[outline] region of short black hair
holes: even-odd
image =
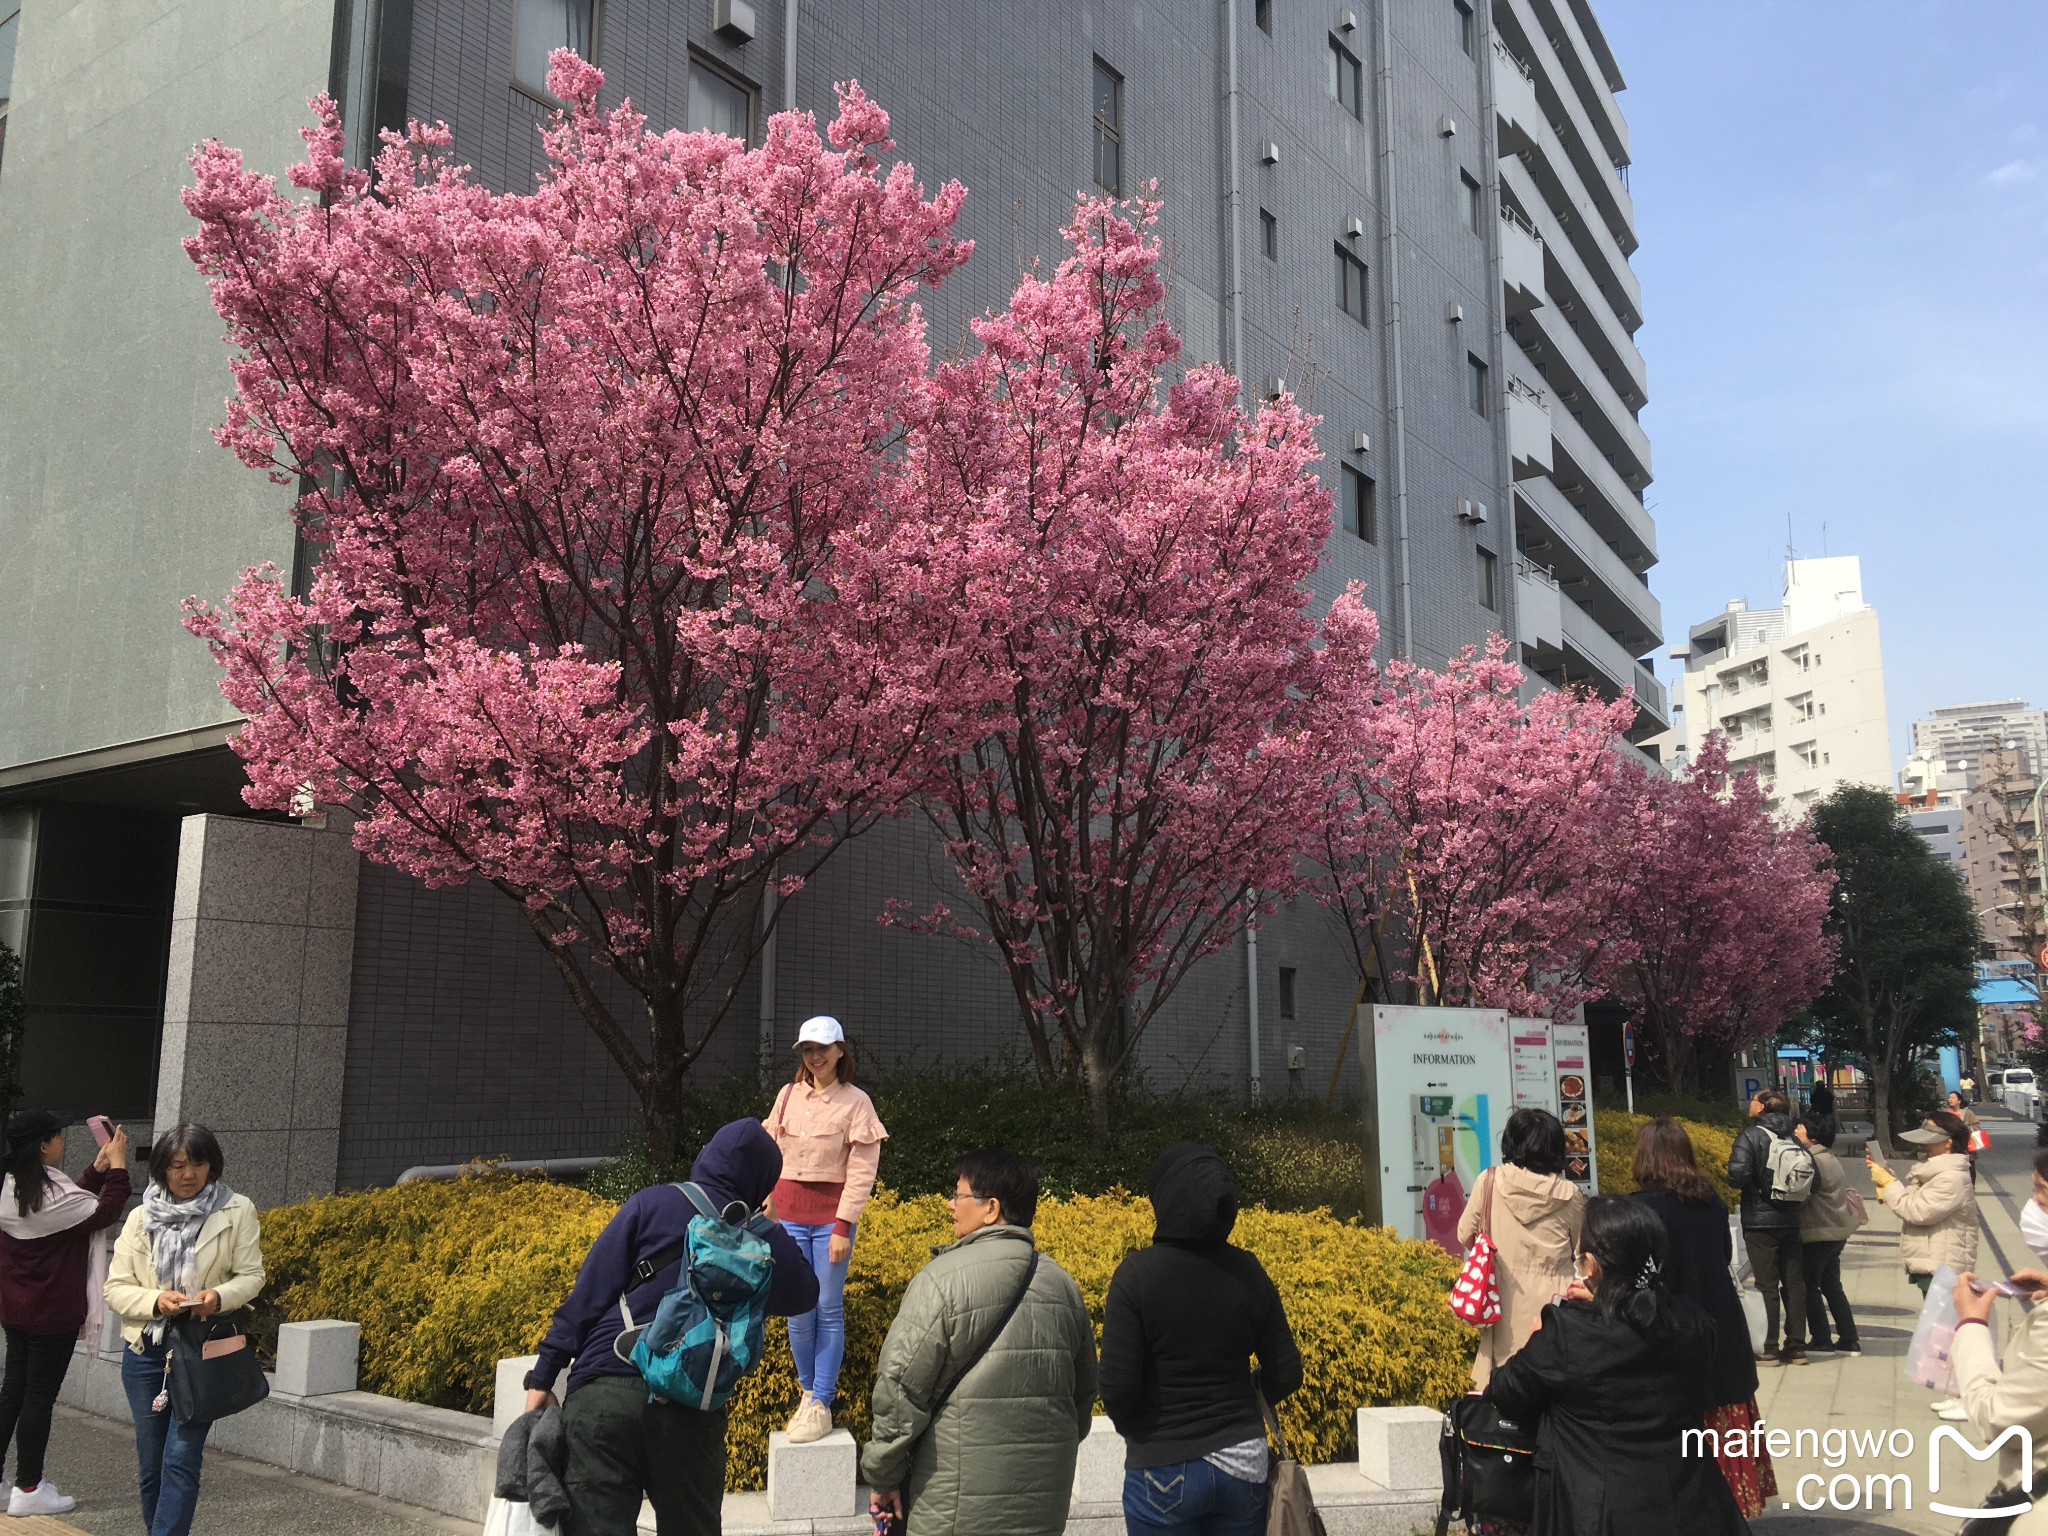
[[[181,1124],[165,1131],[154,1140],[149,1159],[150,1178],[159,1185],[168,1188],[167,1177],[171,1162],[182,1151],[190,1161],[208,1165],[208,1184],[218,1181],[224,1173],[224,1156],[217,1137],[208,1127],[196,1124]]]
[[[951,1169],[956,1180],[965,1180],[974,1198],[998,1201],[1002,1221],[1010,1225],[1030,1228],[1035,1217],[1040,1175],[1039,1165],[1018,1153],[1002,1147],[988,1147],[964,1154],[955,1159]]]
[[[1927,1116],[1927,1123],[1939,1130],[1950,1138],[1949,1153],[1967,1153],[1971,1134],[1966,1123],[1958,1116],[1944,1110],[1931,1113]]]
[[[1839,1133],[1838,1124],[1832,1115],[1821,1113],[1811,1113],[1802,1117],[1798,1123],[1806,1128],[1808,1137],[1812,1143],[1823,1148],[1832,1148]]]
[[[1562,1173],[1566,1165],[1566,1145],[1564,1128],[1556,1116],[1541,1108],[1523,1107],[1511,1112],[1502,1134],[1501,1160],[1532,1172],[1556,1175]]]

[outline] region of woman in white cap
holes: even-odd
[[[786,1428],[793,1443],[821,1440],[833,1428],[832,1408],[845,1347],[844,1288],[856,1227],[876,1181],[881,1143],[888,1136],[867,1094],[853,1085],[855,1063],[839,1020],[822,1014],[804,1021],[797,1034],[799,1061],[793,1080],[781,1090],[764,1125],[783,1153],[782,1175],[774,1190],[774,1212],[810,1261],[820,1283],[817,1309],[789,1319],[789,1338],[804,1396]]]

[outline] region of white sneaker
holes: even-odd
[[[62,1494],[53,1482],[45,1478],[30,1492],[17,1487],[9,1489],[7,1513],[11,1517],[17,1517],[64,1514],[75,1508],[75,1500]]]
[[[1937,1410],[1937,1417],[1950,1422],[1966,1422],[1969,1416],[1964,1406],[1959,1402],[1951,1402]]]
[[[1929,1407],[1938,1414],[1959,1406],[1959,1400],[1951,1397],[1939,1397],[1930,1401]]]
[[[807,1444],[821,1440],[833,1431],[834,1426],[830,1408],[813,1397],[806,1400],[793,1418],[788,1438],[792,1444]]]
[[[785,1426],[785,1432],[797,1443],[802,1443],[798,1438],[799,1431],[806,1421],[806,1414],[814,1399],[812,1394],[807,1390],[802,1393],[799,1403]]]

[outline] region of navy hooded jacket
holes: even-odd
[[[589,1250],[569,1297],[558,1307],[525,1385],[545,1389],[573,1358],[567,1391],[599,1375],[637,1376],[635,1368],[614,1351],[613,1344],[625,1327],[619,1303],[623,1294],[636,1322],[651,1322],[664,1294],[676,1284],[682,1260],[674,1259],[645,1282],[628,1288],[632,1270],[641,1260],[682,1241],[696,1209],[681,1189],[667,1183],[638,1191],[620,1209]],[[694,1160],[691,1177],[721,1209],[736,1201],[752,1212],[767,1198],[781,1174],[781,1152],[759,1121],[748,1118],[724,1125]],[[768,1237],[775,1262],[766,1306],[770,1315],[801,1315],[817,1306],[818,1278],[792,1237],[778,1224]]]

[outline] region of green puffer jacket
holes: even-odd
[[[933,1260],[910,1281],[881,1351],[872,1401],[873,1437],[860,1458],[863,1478],[877,1490],[907,1489],[907,1536],[1059,1536],[1066,1526],[1079,1440],[1088,1430],[1097,1389],[1097,1357],[1091,1321],[1074,1280],[1052,1258],[1042,1255],[1028,1293],[998,1340],[969,1372],[932,1420],[929,1406],[1001,1316],[1023,1278],[1034,1240],[1029,1229],[999,1223],[933,1251]]]

